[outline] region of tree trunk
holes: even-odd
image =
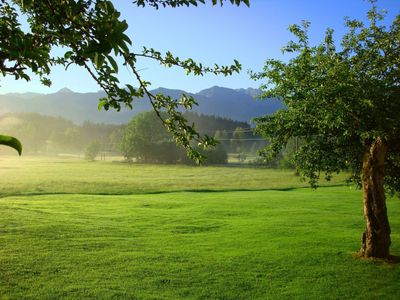
[[[379,137],[366,151],[363,158],[362,177],[363,202],[364,210],[364,215],[366,222],[366,228],[363,234],[362,239],[361,255],[364,257],[389,258],[389,248],[391,243],[390,236],[390,226],[388,221],[384,187],[384,164],[388,146],[386,142]]]

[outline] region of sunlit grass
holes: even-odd
[[[126,165],[118,163],[102,162],[89,163],[75,160],[25,158],[19,161],[1,158],[2,197],[0,204],[0,299],[99,299],[359,299],[396,299],[400,292],[400,265],[356,259],[351,254],[359,249],[363,225],[361,191],[342,185],[321,188],[315,191],[308,188],[290,188],[305,186],[289,171],[242,168]],[[398,217],[400,202],[398,198],[387,200],[392,230],[392,254],[400,256],[400,221]],[[35,184],[41,183],[41,190],[35,190]],[[36,192],[43,194],[31,196]]]
[[[130,164],[119,161],[102,161],[88,162],[81,159],[22,157],[6,157],[0,156],[0,177],[2,181],[0,188],[0,195],[10,195],[24,193],[32,194],[61,193],[110,194],[130,194],[155,192],[178,191],[207,190],[213,191],[244,190],[286,189],[300,187],[308,187],[307,182],[301,181],[299,177],[294,176],[293,170],[267,170],[262,168],[213,166],[203,167],[197,167],[181,165],[150,165]],[[330,182],[321,181],[321,185],[344,185],[346,175],[338,175]]]

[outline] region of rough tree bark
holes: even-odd
[[[362,238],[361,255],[364,257],[389,258],[389,249],[391,242],[390,235],[391,231],[387,215],[386,201],[384,187],[384,164],[388,146],[385,140],[378,137],[366,151],[363,158],[362,177],[362,183],[364,214],[366,222],[366,228]]]

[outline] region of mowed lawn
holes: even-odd
[[[104,162],[89,163],[78,160],[0,157],[0,299],[298,299],[400,299],[400,264],[358,259],[352,255],[359,249],[363,226],[361,191],[344,185],[342,176],[316,190],[310,189],[289,171],[280,171],[264,169],[219,167],[151,166]],[[392,229],[392,254],[400,256],[400,202],[398,198],[389,198],[388,207]]]

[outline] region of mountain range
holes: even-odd
[[[16,93],[12,93],[0,95],[0,114],[9,113],[31,112],[54,116],[60,116],[79,124],[85,121],[89,121],[100,123],[122,124],[128,122],[132,117],[140,112],[151,110],[151,104],[147,98],[133,100],[133,109],[122,108],[120,112],[111,109],[108,111],[98,111],[98,99],[106,95],[103,91],[88,93],[80,93],[74,92],[67,88],[64,88],[55,93],[49,94],[27,93],[20,94]],[[174,98],[180,97],[182,93],[193,96],[199,105],[194,107],[192,111],[202,114],[209,115],[213,115],[234,120],[248,122],[253,118],[267,114],[270,114],[283,107],[281,101],[273,99],[263,100],[265,101],[255,100],[256,96],[260,95],[260,90],[251,88],[245,89],[233,89],[215,86],[196,93],[191,93],[179,90],[160,88],[151,91],[153,94],[162,93]]]

